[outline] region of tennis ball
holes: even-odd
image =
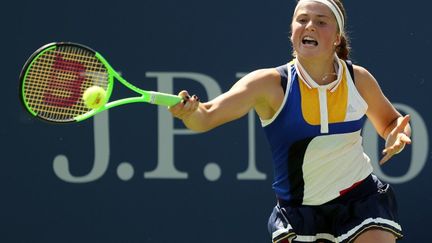
[[[98,86],[92,86],[88,88],[87,88],[83,94],[82,98],[85,104],[88,108],[95,109],[99,108],[105,104],[106,92],[102,87]]]

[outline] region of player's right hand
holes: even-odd
[[[186,90],[181,90],[183,91],[179,92],[178,96],[182,97],[182,101],[177,104],[177,105],[170,107],[169,106],[169,110],[173,116],[182,120],[186,119],[188,117],[195,112],[198,108],[200,101],[198,96],[194,95],[191,96]]]

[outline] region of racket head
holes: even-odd
[[[102,56],[90,48],[80,44],[69,42],[55,42],[43,46],[33,53],[26,62],[22,69],[20,76],[20,94],[21,100],[28,112],[37,117],[43,120],[58,123],[68,123],[82,121],[83,117],[87,118],[91,117],[95,110],[87,107],[82,99],[83,94],[87,88],[97,85],[103,88],[106,92],[105,103],[109,98],[112,92],[114,75],[112,69]]]

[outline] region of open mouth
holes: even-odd
[[[314,38],[306,36],[306,38],[305,36],[302,40],[302,43],[305,45],[317,46],[318,44],[318,43]]]

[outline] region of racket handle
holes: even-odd
[[[163,93],[159,92],[152,91],[148,92],[150,96],[148,103],[165,106],[173,106],[179,103],[182,99],[181,97],[170,94]]]

